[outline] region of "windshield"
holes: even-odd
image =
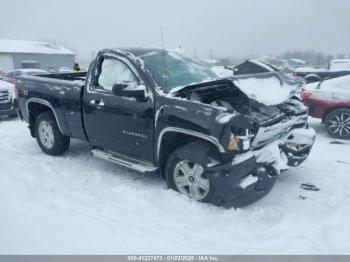
[[[213,72],[208,64],[187,54],[176,52],[165,51],[163,52],[152,52],[139,56],[144,62],[146,68],[149,72],[156,83],[165,93],[169,93],[174,88],[204,81],[218,78],[218,76]]]

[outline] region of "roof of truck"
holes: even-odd
[[[168,52],[187,53],[183,50],[181,49],[176,49],[172,50],[168,49],[163,49],[159,47],[122,47],[120,48],[115,48],[115,50],[118,50],[128,52],[136,56],[152,55],[152,54],[165,52],[168,53]]]

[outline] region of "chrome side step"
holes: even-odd
[[[99,149],[92,149],[91,151],[92,155],[98,158],[106,160],[117,164],[131,169],[142,173],[153,172],[157,170],[158,168],[149,163],[131,158],[118,154],[109,152]]]

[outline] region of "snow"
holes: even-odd
[[[0,80],[0,90],[7,90],[12,88],[13,86],[14,85],[10,83],[5,81]]]
[[[243,178],[240,183],[239,185],[241,185],[239,186],[245,189],[246,188],[250,185],[252,185],[252,184],[257,182],[258,181],[258,177],[257,176],[249,175],[248,176]]]
[[[290,85],[286,83],[281,83],[279,79],[275,76],[267,78],[258,78],[252,77],[248,78],[236,79],[234,83],[237,87],[249,97],[257,101],[266,105],[276,105],[281,103],[287,100],[296,89],[297,87],[293,85]]]
[[[321,72],[325,70],[326,69],[318,69],[311,67],[305,66],[301,66],[303,67],[298,67],[293,71],[298,72]]]
[[[306,65],[308,63],[306,61],[299,59],[288,59],[288,61],[290,61],[294,62],[298,64]]]
[[[330,144],[334,139],[330,138],[318,119],[312,119],[310,124],[318,133],[310,158],[297,168],[291,168],[280,176],[274,188],[266,197],[254,204],[241,209],[225,209],[189,200],[175,192],[167,189],[163,180],[155,175],[141,175],[107,162],[92,157],[89,152],[89,146],[82,142],[73,140],[69,152],[59,157],[48,156],[41,152],[24,123],[15,120],[0,122],[0,147],[1,151],[0,166],[0,254],[7,254],[165,254],[292,254],[349,254],[350,250],[350,195],[349,191],[350,185],[350,143]],[[304,190],[299,187],[303,183],[311,183],[321,189],[317,192]]]
[[[273,72],[274,71],[271,67],[264,63],[260,61],[255,59],[253,59],[249,60],[249,61],[265,69],[269,72]]]
[[[229,122],[235,115],[236,114],[228,113],[223,113],[221,114],[216,117],[216,121],[221,124],[224,124]]]
[[[58,54],[75,55],[73,54],[75,53],[68,49],[57,43],[53,43],[37,41],[16,40],[4,39],[0,39],[0,53],[30,53],[53,54]]]
[[[225,66],[215,66],[211,67],[211,70],[215,72],[219,77],[232,77],[233,75],[233,71],[224,67]]]
[[[20,71],[24,73],[25,74],[32,74],[30,75],[37,74],[46,74],[49,72],[44,70],[38,69],[17,69],[17,71]]]
[[[4,81],[0,80],[0,91],[4,91],[8,90],[11,94],[12,99],[15,99],[15,89],[14,84]]]

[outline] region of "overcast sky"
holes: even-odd
[[[174,48],[180,46],[191,52],[195,52],[202,57],[208,57],[211,49],[215,56],[243,56],[251,54],[279,54],[287,50],[314,50],[334,54],[344,53],[350,55],[350,0],[211,0],[67,0],[0,0],[0,38],[35,40],[49,40],[63,43],[74,49],[77,53],[87,56],[93,50],[107,47],[130,46],[161,46],[160,26],[163,26],[166,48]]]

